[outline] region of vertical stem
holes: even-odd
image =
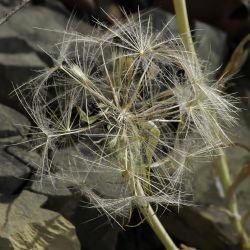
[[[177,21],[180,33],[185,47],[187,51],[195,55],[195,50],[194,45],[192,39],[189,23],[188,18],[186,5],[186,1],[184,0],[174,0],[174,5]]]
[[[197,60],[195,49],[193,43],[189,25],[186,4],[185,0],[173,0],[177,21],[184,45],[187,51],[191,53],[193,57],[192,60]],[[233,218],[231,219],[233,227],[237,233],[242,244],[243,249],[250,250],[250,242],[241,222],[241,217],[239,214],[237,200],[234,196],[228,205],[228,208],[233,215]],[[221,182],[223,187],[224,192],[226,195],[232,183],[231,177],[229,171],[229,169],[223,149],[219,149],[219,155],[218,159],[216,163],[216,168]]]
[[[138,204],[138,207],[145,218],[159,239],[167,250],[179,250],[179,249],[172,240],[164,228],[162,224],[158,218],[150,204],[148,202],[144,202],[144,204]],[[140,181],[138,180],[136,184],[136,193],[138,196],[145,197],[145,194],[141,185]]]
[[[244,229],[241,221],[241,217],[239,213],[237,201],[235,195],[230,201],[227,206],[229,210],[232,214],[233,215],[231,219],[234,229],[237,233],[244,249],[250,249],[250,243],[247,235]],[[220,155],[215,163],[216,170],[221,182],[223,190],[226,196],[229,190],[229,189],[232,184],[231,175],[230,177],[229,169],[224,151],[220,148],[219,151]]]

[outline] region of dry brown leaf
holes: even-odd
[[[234,180],[231,186],[229,187],[227,195],[227,202],[230,202],[234,195],[235,195],[236,191],[239,186],[244,180],[250,176],[250,164],[245,164],[243,166],[238,174]]]

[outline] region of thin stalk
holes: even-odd
[[[161,242],[167,250],[179,250],[179,249],[172,240],[168,233],[166,231],[150,204],[148,202],[144,202],[144,204],[139,204],[138,207],[141,212]],[[138,180],[136,184],[136,192],[138,196],[145,197],[145,194],[141,185],[140,181]]]
[[[186,50],[189,54],[190,55],[191,63],[196,63],[197,61],[198,63],[198,58],[197,58],[193,42],[191,34],[187,11],[186,5],[186,1],[184,0],[173,0],[176,17],[179,30],[179,31],[181,35],[182,41],[184,45]],[[182,131],[182,124],[185,124],[184,120],[181,124],[180,122],[179,125],[177,129],[177,134],[181,129]],[[197,63],[197,67],[199,64]],[[186,118],[182,118],[180,119],[184,119]],[[199,71],[201,70],[199,69],[198,69]]]
[[[188,19],[186,4],[185,0],[173,0],[177,21],[183,42],[186,49],[192,56],[192,60],[198,60],[196,55],[194,46],[192,38],[189,24]],[[234,228],[237,233],[242,244],[243,249],[250,250],[250,242],[241,222],[241,217],[239,214],[237,201],[235,195],[228,204],[228,208],[233,215],[231,220]],[[227,194],[232,182],[225,154],[222,148],[218,150],[219,156],[216,163],[216,167],[218,175],[222,184],[223,189],[225,194]]]
[[[195,50],[194,45],[192,39],[189,23],[188,18],[186,5],[186,1],[184,0],[173,0],[174,4],[175,12],[179,29],[184,45],[187,51],[195,55]]]
[[[242,244],[243,249],[250,249],[250,242],[248,237],[243,227],[241,217],[239,213],[237,201],[235,196],[235,194],[227,205],[228,210],[230,211],[232,215],[231,220],[233,226],[235,231],[236,231]],[[221,182],[224,194],[227,195],[230,188],[232,184],[232,182],[230,174],[229,169],[224,151],[221,149],[219,149],[220,157],[219,156],[216,162],[215,160],[215,166],[216,170]]]

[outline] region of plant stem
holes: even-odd
[[[187,51],[192,54],[192,60],[198,60],[196,56],[194,45],[192,39],[188,18],[186,4],[185,0],[173,0],[174,4],[175,11],[179,28],[184,45]],[[231,220],[234,228],[237,233],[242,244],[243,249],[250,250],[250,242],[241,222],[241,217],[239,214],[237,201],[235,195],[231,200],[228,205],[228,209],[229,209],[233,216]],[[231,177],[229,172],[229,168],[227,163],[225,154],[222,148],[218,149],[219,156],[216,163],[216,167],[225,195],[227,194],[232,183]]]
[[[173,0],[174,4],[175,12],[177,20],[177,22],[182,39],[182,40],[187,51],[195,55],[195,50],[194,45],[192,39],[189,23],[188,18],[186,5],[186,1],[184,0]]]
[[[235,196],[235,194],[227,205],[228,210],[230,211],[232,215],[231,219],[234,229],[237,233],[242,244],[243,249],[250,249],[250,242],[241,222],[241,217],[239,213],[237,201]],[[220,156],[218,158],[215,162],[215,164],[216,170],[221,182],[223,190],[226,196],[232,183],[231,176],[230,177],[229,169],[224,151],[221,149],[219,149]]]
[[[167,250],[179,250],[179,249],[172,240],[171,238],[164,228],[150,204],[148,202],[144,202],[144,204],[139,204],[138,207],[145,218],[159,239]],[[140,181],[138,180],[136,184],[136,192],[138,196],[145,197],[145,194],[141,185]]]

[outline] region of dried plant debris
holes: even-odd
[[[0,25],[4,23],[11,18],[12,14],[13,15],[24,7],[29,3],[32,1],[30,0],[23,0],[21,1],[15,1],[14,2],[17,2],[14,7],[11,8],[8,12],[0,13]],[[13,1],[11,1],[6,1],[6,5],[9,6],[7,5],[11,5],[13,4]]]

